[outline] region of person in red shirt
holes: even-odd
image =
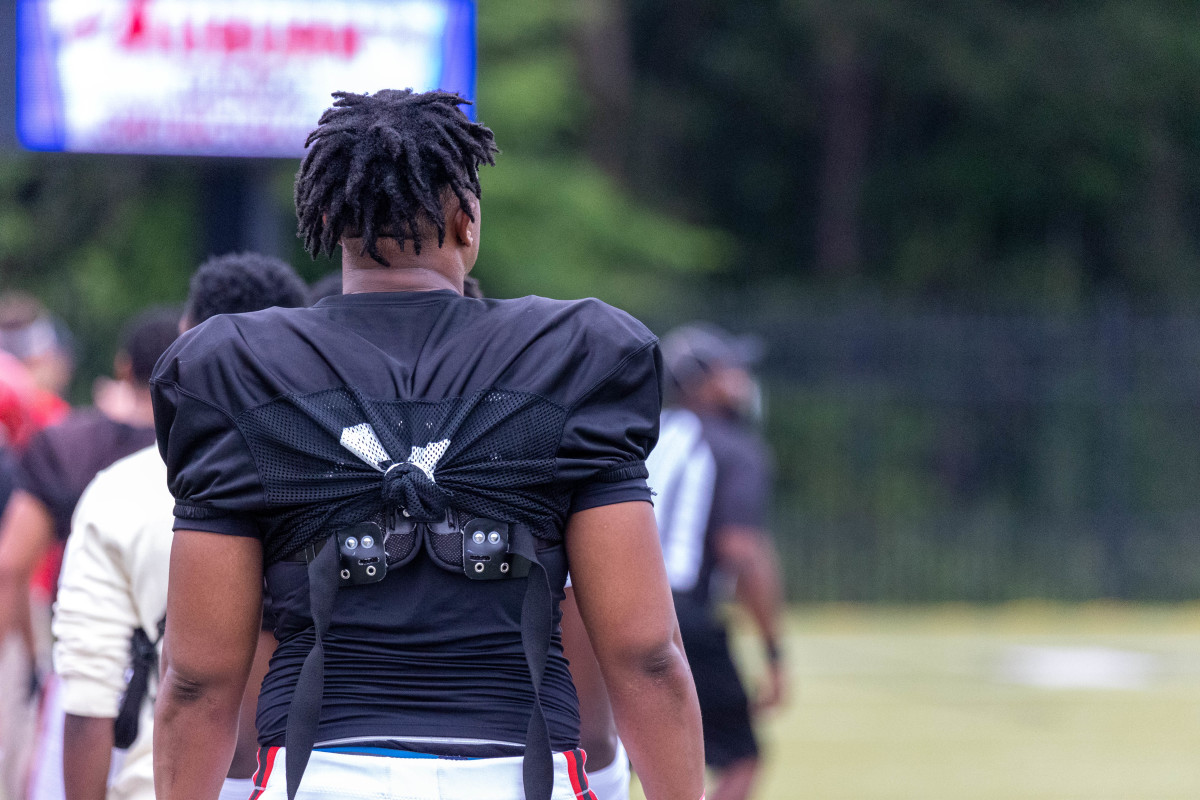
[[[0,297],[0,512],[6,507],[17,482],[21,455],[38,432],[65,419],[71,408],[58,396],[71,377],[72,361],[65,329],[53,319],[37,300],[24,293],[12,292]],[[22,624],[10,636],[0,631],[0,684],[11,686],[30,685],[30,692],[6,691],[0,701],[0,795],[17,796],[23,786],[25,752],[32,737],[36,714],[36,682],[30,682],[29,655],[39,650],[42,662],[48,661],[48,625],[40,626],[47,634],[37,639],[32,621],[27,615],[19,618]],[[63,550],[56,545],[43,556],[30,578],[29,595],[39,618],[48,622],[50,605]]]
[[[61,406],[61,398],[71,381],[74,370],[73,348],[70,334],[62,322],[51,315],[37,299],[23,292],[13,291],[0,296],[0,349],[19,359],[29,371],[40,392],[37,402],[46,406],[50,413]]]

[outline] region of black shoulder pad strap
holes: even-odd
[[[553,766],[552,751],[540,693],[548,657],[553,621],[552,597],[546,572],[537,558],[536,539],[526,526],[516,525],[509,551],[531,562],[522,608],[521,633],[526,662],[531,675],[534,698],[527,735],[523,767],[523,779],[527,800],[550,800],[553,788]],[[315,631],[314,646],[306,658],[295,687],[289,712],[285,739],[287,792],[289,800],[295,800],[300,781],[315,743],[323,698],[324,672],[323,638],[328,629],[339,584],[337,546],[325,546],[308,565],[310,605]]]
[[[537,540],[525,525],[513,525],[509,551],[531,562],[523,603],[521,619],[521,637],[526,661],[532,678],[534,701],[527,733],[523,764],[523,782],[527,800],[550,800],[553,788],[553,759],[547,724],[543,710],[540,692],[547,663],[553,623],[553,608],[547,573],[538,560],[536,549]]]
[[[305,660],[296,684],[289,710],[285,738],[287,796],[289,800],[294,800],[316,739],[323,699],[324,677],[324,656],[323,639],[330,623],[334,601],[339,585],[338,546],[326,544],[308,565],[310,607],[315,629],[315,643]]]

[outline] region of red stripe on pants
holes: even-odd
[[[258,752],[258,765],[254,778],[255,790],[248,800],[257,800],[266,788],[272,772],[276,755],[281,748],[277,747],[260,748]]]
[[[583,767],[583,762],[579,761],[577,754],[583,752],[578,750],[564,751],[568,766],[568,772],[573,790],[577,798],[581,800],[596,800],[595,794],[586,786],[586,777]]]

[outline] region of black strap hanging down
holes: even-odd
[[[114,720],[114,746],[118,749],[128,749],[136,739],[139,733],[141,708],[148,693],[150,675],[157,674],[158,664],[157,644],[162,638],[165,627],[165,614],[159,621],[157,627],[158,636],[153,642],[140,626],[135,629],[131,637],[130,646],[131,654],[130,677],[120,703],[117,716]]]
[[[534,700],[527,732],[523,765],[523,781],[527,800],[550,800],[553,788],[553,754],[541,699],[541,688],[547,663],[553,624],[553,602],[546,571],[537,558],[537,540],[526,527],[514,525],[508,552],[528,562],[529,568],[521,615],[521,636],[525,659],[531,675]],[[310,606],[315,632],[314,645],[304,662],[293,693],[285,736],[287,793],[289,800],[295,800],[303,773],[316,740],[323,698],[324,672],[323,638],[329,627],[335,597],[340,584],[339,547],[335,543],[320,548],[308,564]]]
[[[323,639],[329,627],[335,598],[339,585],[339,548],[335,545],[322,547],[308,566],[310,609],[314,623],[314,645],[305,660],[295,687],[288,717],[285,738],[287,797],[294,800],[316,739],[323,699],[324,677],[324,652]]]
[[[521,627],[522,642],[526,661],[531,674],[534,699],[527,735],[523,764],[523,782],[527,800],[550,800],[553,788],[554,771],[551,745],[540,693],[547,662],[553,623],[553,606],[547,573],[537,558],[535,537],[523,526],[514,526],[514,533],[510,545],[511,552],[526,559],[531,565],[522,606]]]

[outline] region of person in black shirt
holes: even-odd
[[[760,767],[759,750],[752,725],[752,714],[779,705],[786,695],[786,676],[779,643],[782,609],[782,593],[778,562],[768,531],[772,474],[771,456],[763,440],[746,421],[756,390],[747,368],[756,356],[757,341],[732,336],[711,324],[679,327],[665,336],[662,343],[671,407],[663,414],[661,443],[648,461],[649,480],[657,495],[655,511],[685,648],[693,669],[703,717],[706,762],[718,775],[710,797],[714,800],[745,800],[751,792]],[[732,588],[753,619],[763,642],[767,665],[765,679],[752,706],[730,654],[725,623],[720,608]]]
[[[342,246],[343,293],[305,309],[271,310],[211,320],[183,335],[158,366],[153,382],[157,435],[176,502],[163,680],[156,708],[156,793],[170,799],[215,796],[233,744],[238,704],[254,645],[263,574],[276,605],[278,646],[260,696],[257,723],[262,747],[255,800],[359,794],[413,798],[587,798],[576,699],[556,626],[568,564],[582,617],[597,648],[619,727],[650,800],[697,800],[704,790],[699,710],[661,561],[644,462],[658,434],[660,360],[656,340],[642,324],[599,301],[491,300],[462,297],[464,279],[476,260],[480,239],[479,167],[496,153],[491,131],[465,117],[456,94],[386,90],[372,95],[339,94],[312,135],[295,184],[300,234],[314,255]]]

